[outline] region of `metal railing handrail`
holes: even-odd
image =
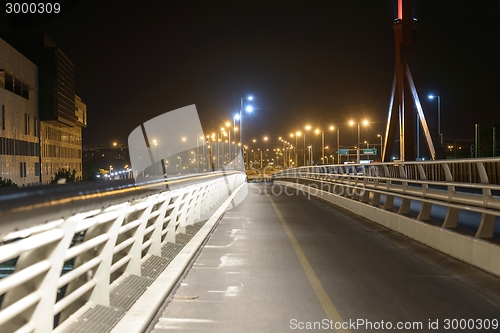
[[[385,202],[381,207],[387,210],[392,210],[394,198],[398,197],[403,201],[398,211],[401,214],[408,214],[411,201],[421,202],[421,208],[417,219],[426,221],[430,219],[432,205],[444,206],[447,210],[445,220],[441,226],[452,229],[457,227],[459,211],[473,211],[481,214],[481,219],[477,227],[475,238],[493,238],[495,226],[495,218],[500,216],[500,185],[490,183],[490,179],[497,177],[496,173],[500,171],[500,158],[483,158],[479,159],[430,161],[422,162],[396,162],[365,164],[324,165],[303,167],[284,170],[273,175],[273,180],[287,180],[300,181],[304,183],[312,182],[321,188],[327,188],[329,192],[336,192],[335,188],[339,187],[343,196],[374,206],[379,206],[381,195],[386,196]],[[462,165],[468,164],[467,170],[476,173],[470,177],[477,182],[464,182],[456,181],[451,165]],[[425,167],[429,165],[435,166],[432,170]],[[487,163],[494,166],[488,170]],[[437,179],[432,176],[436,174],[440,174]],[[409,170],[409,166],[415,169]]]
[[[111,306],[112,292],[131,276],[149,281],[155,279],[149,275],[143,276],[143,267],[149,259],[164,260],[163,251],[176,246],[176,234],[187,232],[187,227],[193,224],[228,197],[237,188],[245,182],[246,173],[233,171],[194,175],[167,180],[176,188],[162,191],[158,185],[164,185],[164,180],[133,184],[129,182],[110,182],[93,189],[85,184],[63,185],[4,192],[2,204],[25,197],[26,206],[20,205],[4,214],[0,226],[0,265],[14,269],[8,276],[0,278],[0,332],[65,332],[83,314],[97,305]],[[29,216],[29,223],[18,225],[22,216]],[[161,272],[161,267],[155,267],[152,271]]]
[[[91,210],[103,207],[103,201],[109,206],[161,192],[162,184],[166,189],[168,184],[174,182],[186,186],[222,176],[242,172],[234,171],[219,172],[213,172],[172,177],[165,179],[153,179],[149,181],[136,182],[132,179],[69,183],[63,184],[53,184],[34,187],[16,188],[7,189],[0,191],[0,242],[7,233],[17,230],[24,229],[57,219],[68,217],[83,210]]]

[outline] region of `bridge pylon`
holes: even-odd
[[[415,142],[416,132],[416,116],[419,117],[421,126],[429,149],[431,159],[434,160],[441,157],[436,155],[440,153],[441,149],[436,150],[423,110],[412,75],[411,69],[415,67],[415,47],[416,23],[412,15],[412,0],[398,0],[398,16],[393,25],[395,37],[396,63],[390,103],[388,119],[382,156],[385,162],[391,161],[391,157],[396,139],[396,134],[399,134],[399,160],[408,161],[415,160],[416,154]]]

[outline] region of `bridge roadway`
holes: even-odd
[[[249,193],[242,203],[227,211],[166,303],[148,329],[154,333],[177,331],[206,332],[274,332],[303,331],[376,332],[396,331],[417,332],[445,332],[447,326],[470,324],[468,332],[497,331],[500,318],[500,278],[496,277],[429,248],[370,221],[318,199],[290,189],[287,196],[280,185],[262,184],[248,184]],[[337,329],[343,320],[345,329]],[[478,329],[482,326],[490,326],[490,330]],[[406,325],[406,329],[398,329],[397,325]]]

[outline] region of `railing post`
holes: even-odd
[[[480,224],[475,237],[480,238],[492,238],[494,234],[495,220],[495,216],[484,213],[481,213],[481,219]],[[477,162],[477,167],[480,178],[481,184],[489,184],[488,176],[484,166],[483,162]],[[491,189],[483,187],[482,191],[483,197],[483,207],[486,208],[488,207],[488,203],[492,196]]]
[[[411,200],[407,198],[402,198],[402,202],[400,207],[398,211],[398,214],[403,214],[401,215],[407,214],[409,213],[411,202]],[[406,179],[408,179],[408,174],[407,170],[403,165],[399,165],[400,174],[401,178]],[[407,181],[402,180],[402,193],[406,195],[408,188],[408,181]]]
[[[451,229],[456,228],[458,224],[459,210],[458,208],[451,207],[447,207],[447,211],[442,227]],[[448,182],[453,182],[454,180],[453,175],[450,169],[450,167],[447,163],[443,164],[443,168],[445,175],[445,180]],[[448,195],[448,202],[452,202],[456,192],[455,186],[451,185],[447,185]]]
[[[133,234],[134,241],[129,250],[128,255],[130,256],[130,260],[127,265],[125,269],[125,273],[141,276],[141,269],[142,247],[142,243],[144,235],[144,231],[151,212],[153,207],[157,201],[158,195],[154,195],[147,198],[147,205],[143,211],[140,218],[140,223],[134,231],[130,230]]]
[[[161,194],[158,201],[163,201],[159,210],[159,215],[158,215],[154,224],[154,229],[152,233],[150,238],[152,242],[148,250],[149,254],[157,256],[161,256],[161,244],[162,232],[166,213],[172,197],[170,190],[169,192],[165,192]]]
[[[112,264],[113,252],[117,239],[120,227],[121,227],[130,204],[126,203],[121,205],[113,207],[118,213],[117,217],[113,220],[107,223],[109,225],[107,230],[100,225],[88,230],[86,234],[86,239],[88,233],[88,238],[94,237],[94,235],[106,233],[109,237],[99,254],[102,260],[95,272],[94,276],[97,280],[97,283],[88,299],[95,304],[109,306],[110,269]],[[84,263],[86,261],[91,259],[80,256],[74,260],[76,265],[77,261]],[[67,311],[62,312],[66,312],[68,317],[73,312]],[[104,211],[112,211],[110,208]]]
[[[170,219],[167,226],[167,231],[165,241],[166,242],[176,243],[176,237],[177,220],[179,215],[180,207],[184,193],[184,189],[180,188],[173,191],[172,195],[172,199],[174,207],[170,215]]]
[[[384,204],[382,207],[383,209],[388,210],[392,210],[393,206],[394,196],[389,194],[386,194],[386,199]],[[388,167],[386,166],[388,165],[383,165],[385,174],[386,174],[386,188],[387,192],[391,192],[392,182],[389,178],[390,176],[390,172]]]
[[[35,329],[36,333],[47,333],[52,331],[54,320],[53,315],[58,289],[58,279],[61,273],[63,267],[65,254],[70,245],[73,238],[76,222],[71,218],[63,222],[59,227],[52,231],[55,235],[57,233],[57,240],[37,249],[22,254],[17,261],[15,273],[19,271],[43,260],[50,260],[51,266],[47,272],[6,293],[2,303],[2,310],[21,299],[28,294],[38,289],[40,299],[35,305],[33,311],[24,311],[19,315],[9,321],[4,327],[7,331],[14,330],[26,323],[31,322]]]

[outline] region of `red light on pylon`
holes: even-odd
[[[404,0],[398,0],[398,18],[402,20],[403,19],[403,15],[402,2]]]

